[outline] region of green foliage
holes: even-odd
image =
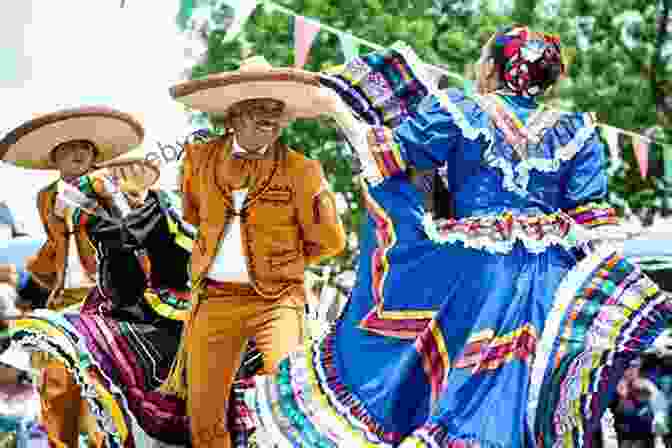
[[[482,44],[499,26],[513,22],[528,23],[534,28],[555,32],[561,35],[570,56],[576,55],[567,80],[548,102],[577,110],[596,112],[600,120],[615,126],[639,131],[656,125],[655,95],[642,68],[651,63],[656,32],[655,25],[656,6],[654,2],[637,0],[558,0],[556,9],[546,0],[516,0],[510,15],[502,14],[493,0],[426,0],[411,2],[404,0],[279,0],[281,5],[336,28],[385,47],[400,39],[411,45],[423,60],[442,65],[457,73],[465,73],[478,58]],[[209,37],[207,62],[193,68],[193,78],[237,68],[242,58],[254,54],[264,55],[273,65],[293,65],[293,18],[261,4],[248,21],[240,38],[232,42],[224,42],[224,23],[214,23]],[[313,121],[297,121],[282,136],[289,145],[321,160],[333,189],[347,199],[348,207],[344,220],[349,232],[354,235],[362,218],[357,185],[353,180],[346,148],[332,127]],[[641,180],[629,143],[624,146],[626,165],[612,180],[614,199],[635,208],[660,207],[661,183],[653,179]],[[338,36],[328,32],[321,32],[314,43],[306,69],[319,70],[343,63]],[[593,15],[596,19],[590,49],[583,51],[576,51],[576,15]],[[621,14],[627,10],[642,17],[641,25],[634,27],[638,44],[630,49],[621,37],[623,26]],[[356,252],[354,238],[346,254],[336,262],[338,271],[351,270]],[[218,13],[216,22],[231,13],[222,3],[211,1]],[[653,154],[652,160],[662,159],[661,154]],[[193,0],[201,5],[209,2]]]

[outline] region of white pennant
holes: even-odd
[[[258,4],[257,0],[226,0],[225,2],[235,10],[233,21],[229,27],[226,35],[223,41],[228,42],[234,40],[241,32],[245,23],[255,10]]]

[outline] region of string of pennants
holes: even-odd
[[[294,22],[295,67],[302,68],[308,62],[311,48],[315,39],[320,31],[330,32],[338,36],[346,63],[359,56],[360,47],[367,47],[374,50],[380,50],[384,47],[351,34],[324,24],[312,18],[305,17],[271,0],[219,0],[234,10],[234,16],[227,29],[225,41],[234,40],[241,32],[246,22],[259,5],[263,4],[266,11],[282,13],[293,18]],[[665,162],[665,178],[672,179],[672,145],[667,144],[655,138],[655,127],[650,130],[644,135],[609,125],[605,123],[596,123],[601,129],[609,149],[609,155],[612,163],[610,171],[614,172],[624,164],[621,152],[620,136],[626,136],[630,138],[642,178],[646,178],[649,171],[649,156],[652,146],[657,145],[662,148]],[[433,65],[432,69],[438,74],[461,81],[467,91],[474,91],[473,81],[443,68]],[[194,10],[195,0],[183,0],[180,15],[188,15],[191,13],[184,10]],[[587,45],[580,42],[581,47]]]

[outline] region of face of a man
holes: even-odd
[[[80,141],[72,141],[60,145],[52,151],[51,157],[53,162],[63,178],[67,178],[78,177],[83,175],[90,171],[93,165],[95,158],[95,150],[91,143]]]
[[[238,110],[233,121],[238,142],[243,148],[249,151],[255,151],[259,150],[267,145],[273,144],[279,137],[283,128],[287,126],[288,122],[284,112],[285,108],[283,103],[279,101],[270,99],[258,99],[244,102],[237,106]]]

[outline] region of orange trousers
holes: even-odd
[[[103,443],[103,435],[97,432],[95,422],[88,409],[88,405],[81,395],[81,388],[75,382],[72,375],[60,361],[49,361],[44,370],[41,391],[42,422],[47,432],[51,446],[62,448],[78,448],[80,433],[89,434],[89,447],[101,447]]]
[[[302,343],[305,293],[302,287],[297,287],[281,298],[272,300],[259,296],[250,285],[223,283],[206,289],[193,317],[186,344],[187,354],[188,411],[190,417],[193,446],[199,448],[230,448],[231,439],[227,426],[227,408],[231,388],[249,338],[256,338],[257,349],[264,355],[264,373],[273,373],[281,360]]]

